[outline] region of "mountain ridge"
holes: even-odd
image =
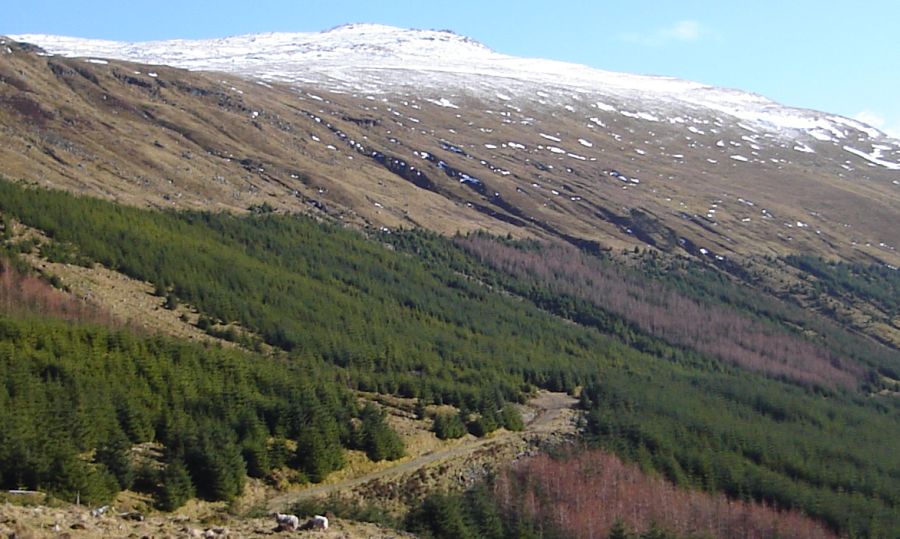
[[[266,80],[290,83],[316,82],[333,90],[384,92],[409,86],[385,76],[374,76],[377,71],[397,70],[408,75],[412,72],[445,74],[435,80],[416,80],[416,87],[455,87],[477,93],[482,84],[477,81],[461,81],[460,77],[482,77],[540,84],[619,97],[649,99],[648,106],[697,106],[780,130],[807,132],[820,140],[847,138],[841,130],[854,129],[876,139],[889,139],[887,135],[856,120],[809,109],[781,105],[758,94],[670,77],[619,73],[561,61],[517,57],[495,52],[474,40],[448,31],[412,30],[373,24],[348,24],[318,33],[277,32],[195,40],[178,39],[131,43],[34,34],[10,36],[14,39],[38,43],[52,53],[70,56],[96,56],[200,70],[224,71]],[[480,94],[506,101],[521,101],[525,96],[520,92],[501,93],[496,85],[486,85]]]

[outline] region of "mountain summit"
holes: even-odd
[[[641,105],[644,120],[677,122],[685,111],[728,115],[771,131],[795,136],[800,133],[833,143],[847,138],[851,129],[877,140],[887,136],[855,120],[809,110],[786,107],[755,94],[671,78],[616,73],[558,61],[519,58],[494,52],[480,43],[449,31],[411,30],[375,24],[349,24],[318,33],[264,33],[203,40],[175,40],[132,43],[30,34],[12,38],[40,45],[51,53],[69,56],[111,58],[197,70],[230,72],[263,80],[300,84],[317,83],[331,90],[382,93],[404,89],[437,92],[450,89],[508,101],[557,101],[560,106],[577,99],[604,98],[613,106]],[[549,95],[544,99],[534,90],[538,87]]]

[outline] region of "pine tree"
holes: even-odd
[[[192,478],[197,488],[197,493],[200,497],[212,501],[222,500],[229,501],[242,493],[245,481],[246,467],[238,447],[229,437],[223,426],[215,423],[209,423],[204,426],[205,432],[201,433],[198,442],[189,448],[187,463]]]
[[[121,431],[117,430],[106,443],[97,448],[95,455],[95,461],[104,465],[117,479],[120,488],[125,489],[131,488],[135,478],[135,472],[130,457],[130,453],[131,445],[127,438]]]
[[[115,477],[103,466],[92,465],[80,460],[77,456],[59,454],[52,463],[47,478],[47,487],[63,499],[72,502],[78,500],[90,504],[100,504],[110,501],[118,490],[118,484]]]
[[[650,529],[645,532],[641,534],[640,539],[668,539],[670,536],[664,531],[657,526],[656,523],[652,523]]]
[[[301,431],[297,439],[296,462],[312,482],[320,482],[326,478],[329,473],[341,468],[344,464],[343,452],[334,419],[320,414],[312,423]]]
[[[423,398],[419,397],[416,401],[415,407],[414,411],[416,418],[420,420],[426,418],[426,406]]]
[[[389,460],[396,460],[404,455],[404,445],[402,439],[386,423],[384,413],[372,404],[368,403],[360,414],[361,424],[358,434],[358,446],[365,450],[369,459],[374,461]]]
[[[497,429],[499,425],[498,419],[496,413],[491,409],[487,409],[480,414],[466,425],[469,432],[475,436],[480,437],[486,436]]]
[[[629,535],[625,526],[624,522],[621,518],[617,518],[611,530],[610,529],[609,539],[629,539]]]
[[[238,427],[238,435],[241,440],[241,453],[247,468],[248,475],[257,478],[263,478],[270,472],[271,466],[269,456],[268,433],[265,427],[255,414],[247,409],[243,414]]]
[[[250,477],[259,478],[263,478],[267,476],[271,470],[269,455],[269,450],[265,439],[255,438],[246,440],[242,443],[241,454],[247,468],[247,473]]]
[[[520,431],[524,430],[524,423],[518,410],[514,405],[507,403],[502,408],[500,416],[500,422],[503,427],[511,431]]]
[[[287,465],[291,457],[291,453],[288,447],[287,441],[284,437],[278,436],[268,444],[268,462],[271,470],[283,467]]]
[[[446,439],[460,438],[466,434],[466,426],[459,414],[439,414],[434,417],[432,429],[438,438],[443,440]]]
[[[504,528],[502,519],[497,504],[486,487],[487,486],[481,485],[467,493],[467,505],[473,521],[477,528],[479,537],[487,539],[503,539],[504,535]]]
[[[167,465],[162,475],[161,488],[158,498],[158,503],[161,509],[168,511],[172,511],[180,507],[187,501],[194,496],[194,490],[190,475],[184,464],[179,460],[175,460]]]
[[[407,519],[407,527],[413,531],[426,532],[436,539],[464,539],[477,537],[467,521],[463,504],[460,495],[432,494],[426,498],[420,507],[409,515]]]

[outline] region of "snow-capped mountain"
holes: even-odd
[[[244,209],[264,201],[289,211],[310,210],[369,227],[422,226],[445,233],[484,229],[513,236],[548,238],[597,249],[643,246],[695,256],[720,265],[737,259],[800,252],[900,265],[900,142],[858,121],[832,114],[783,106],[756,94],[674,79],[616,73],[560,62],[507,56],[451,32],[401,29],[374,25],[349,25],[314,34],[262,34],[207,40],[124,43],[39,35],[14,36],[16,43],[0,44],[0,174],[153,206]],[[17,42],[38,44],[42,52]]]
[[[37,44],[53,54],[84,57],[112,58],[148,64],[162,64],[194,70],[221,71],[277,82],[320,85],[330,90],[376,94],[388,92],[459,92],[511,102],[536,102],[572,106],[579,100],[602,110],[610,108],[637,115],[648,122],[685,123],[684,113],[696,115],[703,122],[714,122],[717,116],[726,115],[764,131],[795,137],[802,134],[827,142],[856,141],[858,132],[875,141],[888,138],[883,133],[858,121],[832,114],[783,106],[756,94],[666,77],[645,76],[611,72],[563,62],[515,57],[494,52],[480,43],[447,31],[409,30],[379,25],[353,24],[318,33],[268,33],[203,40],[177,40],[131,43],[34,34],[13,36],[17,40]],[[884,160],[877,148],[853,148],[857,154],[887,168],[900,169],[900,164]]]

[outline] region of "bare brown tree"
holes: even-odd
[[[644,533],[653,525],[680,536],[700,537],[761,539],[773,537],[789,537],[798,539],[833,538],[838,537],[823,524],[795,511],[782,511],[767,505],[731,500],[722,495],[713,495],[702,491],[682,489],[660,478],[644,474],[637,465],[627,464],[612,454],[599,450],[589,450],[565,460],[556,460],[545,455],[528,458],[518,463],[496,480],[495,487],[500,501],[508,511],[525,513],[539,519],[547,519],[571,536],[579,539],[591,537],[607,537],[617,520],[621,520],[631,532]]]
[[[83,322],[89,322],[109,326],[119,325],[111,315],[98,307],[80,299],[69,293],[54,288],[47,282],[35,276],[21,273],[4,261],[0,259],[0,312],[18,316],[30,314]]]
[[[864,372],[859,366],[835,355],[795,335],[727,308],[701,302],[683,295],[658,283],[635,279],[612,267],[607,267],[594,258],[568,246],[547,246],[538,251],[522,251],[485,238],[471,237],[458,240],[460,244],[482,261],[502,271],[538,285],[547,287],[550,292],[584,300],[626,321],[646,333],[678,346],[683,346],[742,367],[776,377],[827,387],[855,387]]]

